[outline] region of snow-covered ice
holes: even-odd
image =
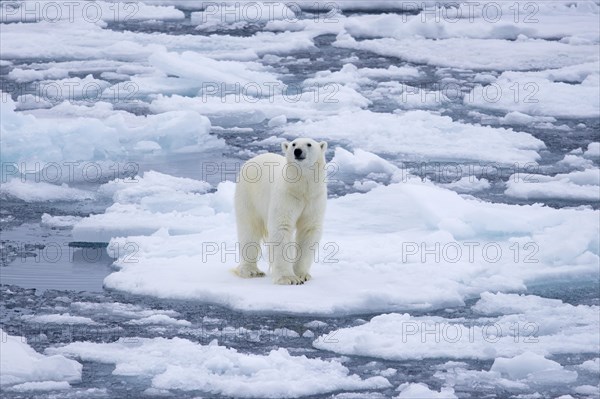
[[[330,314],[435,308],[462,304],[465,298],[476,296],[487,290],[524,290],[528,281],[542,281],[565,275],[584,278],[598,272],[597,222],[598,212],[590,209],[553,209],[538,205],[528,206],[493,204],[462,197],[451,191],[410,177],[393,184],[377,187],[365,194],[353,194],[329,200],[324,236],[321,242],[311,283],[292,291],[271,284],[268,279],[241,280],[230,271],[237,265],[233,208],[233,182],[221,183],[214,193],[200,194],[181,189],[170,193],[155,192],[146,197],[132,194],[137,190],[145,190],[143,183],[125,188],[130,194],[122,195],[118,189],[113,196],[119,200],[102,214],[83,219],[74,226],[73,235],[77,241],[111,242],[108,248],[120,269],[105,279],[105,287],[164,298],[192,299],[216,302],[236,309],[301,313]],[[355,216],[358,209],[370,215],[369,221]],[[568,246],[562,245],[565,234],[574,236]],[[380,169],[381,159],[370,166],[356,166]],[[361,248],[367,244],[371,250],[366,254]]]

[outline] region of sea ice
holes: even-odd
[[[229,396],[249,398],[290,398],[344,390],[357,390],[387,388],[391,384],[383,377],[373,377],[365,379],[350,374],[348,369],[339,362],[290,355],[286,349],[273,350],[266,355],[247,354],[219,345],[214,341],[207,345],[203,345],[179,338],[168,339],[162,338],[137,338],[135,343],[124,342],[104,343],[75,342],[62,347],[48,349],[46,353],[67,355],[89,361],[116,364],[113,374],[118,375],[143,377],[151,380],[152,388],[165,390],[176,389],[187,391],[197,390]]]

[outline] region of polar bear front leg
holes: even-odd
[[[273,283],[283,285],[294,285],[303,284],[303,281],[295,275],[292,261],[286,253],[289,249],[292,235],[292,224],[287,222],[281,222],[269,229],[270,236],[268,246],[270,247],[269,254],[271,264]]]
[[[260,242],[264,224],[259,218],[249,216],[243,209],[237,209],[236,212],[238,235],[239,254],[240,262],[234,271],[240,277],[245,278],[264,277],[265,273],[258,269],[257,262],[261,252]]]
[[[311,227],[309,228],[299,229],[296,234],[298,247],[300,251],[299,256],[293,267],[294,274],[304,282],[310,280],[312,277],[309,272],[314,259],[314,244],[318,245],[318,241],[321,236],[321,229],[318,227]]]

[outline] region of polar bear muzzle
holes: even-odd
[[[303,153],[302,149],[296,148],[294,151],[294,155],[296,160],[304,160],[306,157]]]

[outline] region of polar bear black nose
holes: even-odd
[[[301,157],[302,153],[302,150],[297,148],[297,149],[294,150],[294,155],[296,158]]]

